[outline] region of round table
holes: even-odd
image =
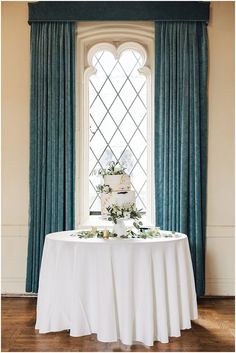
[[[166,233],[162,231],[162,237],[151,239],[123,239],[111,238],[107,240],[95,238],[83,239],[71,235],[74,231],[47,234],[45,241],[40,276],[37,309],[37,317],[36,328],[41,333],[70,330],[70,336],[81,336],[96,333],[98,341],[111,342],[119,340],[126,345],[130,345],[134,342],[138,341],[150,346],[157,340],[167,344],[169,336],[180,337],[180,329],[191,329],[191,320],[197,319],[197,304],[192,266],[187,236],[179,233],[170,238],[164,237]]]

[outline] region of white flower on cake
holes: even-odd
[[[104,185],[103,190],[106,194],[107,193],[111,192],[111,187],[110,189],[109,185]]]
[[[97,186],[96,189],[98,193],[103,193],[107,194],[111,192],[112,190],[112,188],[108,185],[101,185],[101,184]]]
[[[141,218],[142,217],[141,212],[141,210],[137,210],[137,209],[134,203],[130,203],[120,206],[116,204],[112,204],[112,205],[107,207],[108,215],[108,220],[112,221],[116,224],[117,223],[117,219],[124,218],[128,218],[137,220]],[[141,224],[142,226],[142,222],[140,220],[138,223],[134,222],[133,225],[138,229]]]
[[[109,163],[107,168],[103,169],[102,167],[98,172],[98,174],[103,176],[108,175],[121,175],[126,174],[125,171],[126,168],[119,163],[120,162],[115,162],[113,161]]]
[[[116,165],[114,168],[114,174],[120,174],[121,171],[123,175],[123,171],[121,166],[120,165]]]

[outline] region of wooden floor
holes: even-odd
[[[126,346],[118,342],[114,343],[104,343],[97,341],[95,334],[78,338],[70,337],[68,332],[64,331],[57,333],[40,334],[34,329],[35,321],[36,298],[5,298],[2,298],[2,351],[25,352],[54,352],[58,351],[97,352],[117,352],[121,351],[150,352],[156,351],[167,352],[199,351],[204,352],[227,352],[234,351],[234,299],[203,299],[199,300],[199,319],[193,322],[192,329],[182,331],[181,337],[177,338],[170,338],[169,344],[163,344],[157,341],[153,347],[147,347],[141,344],[135,344],[131,346]]]

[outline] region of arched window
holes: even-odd
[[[140,25],[111,24],[107,23],[97,24],[97,29],[94,35],[94,22],[89,34],[90,24],[82,24],[82,29],[78,28],[78,58],[81,71],[78,75],[78,92],[82,91],[78,98],[79,115],[78,120],[79,131],[77,137],[79,155],[77,173],[79,180],[77,192],[79,224],[92,224],[92,218],[99,215],[101,206],[99,196],[96,191],[96,186],[101,182],[97,173],[100,168],[105,168],[110,161],[119,161],[127,168],[127,172],[131,177],[132,188],[136,194],[136,203],[138,208],[142,210],[147,222],[154,223],[153,216],[153,197],[154,193],[152,189],[153,175],[153,119],[152,98],[153,94],[152,83],[152,38],[150,26]],[[127,33],[132,40],[127,40]],[[103,31],[108,26],[108,32]],[[109,29],[114,33],[110,33]]]

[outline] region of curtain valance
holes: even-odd
[[[35,3],[29,3],[29,23],[36,22],[54,22],[69,21],[74,22],[78,21],[121,20],[137,20],[168,21],[199,21],[208,22],[209,18],[209,2],[185,1],[127,1],[123,2],[117,1],[42,1]]]

